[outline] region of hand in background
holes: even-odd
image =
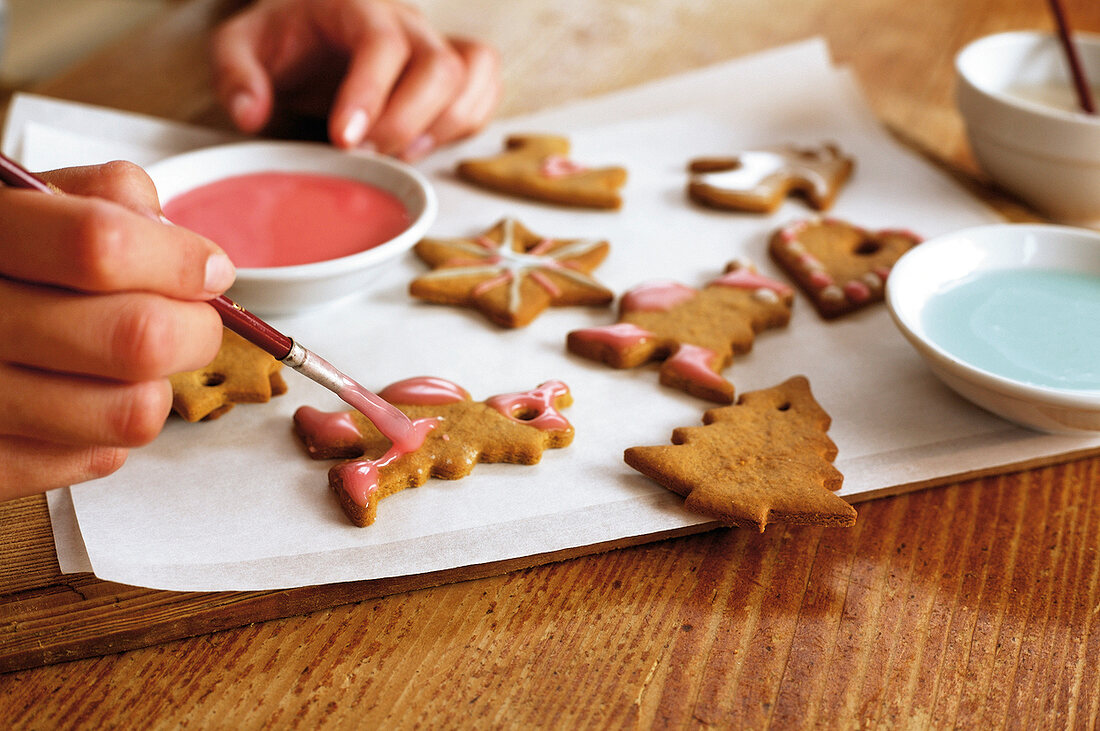
[[[441,145],[475,133],[490,120],[499,96],[498,59],[494,50],[472,40],[444,37],[433,28],[418,10],[394,0],[259,0],[215,29],[212,44],[215,90],[238,127],[247,132],[260,131],[271,119],[277,95],[319,94],[331,105],[328,110],[328,134],[333,143],[346,149],[368,144],[379,152],[415,161]]]

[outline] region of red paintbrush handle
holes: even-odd
[[[223,294],[209,301],[219,313],[225,326],[261,348],[279,360],[283,360],[290,352],[293,346],[293,341],[253,314],[244,309]]]

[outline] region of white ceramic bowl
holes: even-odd
[[[928,240],[903,255],[893,268],[887,282],[886,302],[897,326],[938,377],[964,397],[994,413],[1022,425],[1046,432],[1081,434],[1100,431],[1100,386],[1078,390],[1041,385],[981,368],[946,347],[931,334],[926,316],[931,306],[951,286],[992,271],[1023,268],[1061,270],[1093,275],[1100,284],[1100,233],[1070,227],[1034,224],[996,224],[967,229]],[[1072,323],[1081,336],[1064,345],[1075,348],[1096,348],[1095,361],[1100,364],[1100,319]],[[1011,314],[1023,313],[1030,302],[1013,302]]]
[[[319,143],[256,141],[206,148],[167,158],[147,167],[163,202],[199,186],[231,176],[259,172],[309,172],[343,177],[374,185],[395,195],[407,207],[411,222],[408,228],[385,243],[352,255],[301,265],[264,268],[239,268],[235,284],[227,294],[245,308],[263,317],[290,315],[334,304],[360,294],[392,263],[422,238],[434,220],[438,208],[436,196],[427,179],[415,169],[391,158],[363,153],[347,153]]]
[[[969,44],[956,57],[957,84],[956,99],[975,158],[992,180],[1055,221],[1072,224],[1086,224],[1100,221],[1100,117],[1079,111],[1064,53],[1055,34],[1022,30],[984,37]],[[1100,36],[1076,33],[1074,37],[1083,70],[1094,86],[1100,85]]]

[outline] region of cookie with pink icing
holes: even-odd
[[[688,195],[697,203],[715,208],[764,213],[775,211],[789,196],[798,195],[816,210],[823,211],[831,207],[840,190],[854,171],[854,159],[846,155],[835,145],[829,144],[806,149],[789,145],[767,147],[745,151],[736,156],[696,158],[689,163]]]
[[[567,349],[573,353],[618,368],[633,368],[651,361],[660,361],[660,382],[700,398],[722,403],[732,403],[735,387],[720,374],[736,356],[752,349],[757,333],[767,329],[785,326],[789,321],[793,296],[792,287],[759,274],[751,265],[732,261],[723,274],[699,289],[671,281],[644,284],[625,293],[620,301],[619,320],[616,324],[572,331],[567,336]]]
[[[534,233],[514,219],[505,218],[480,235],[445,239],[425,238],[414,247],[415,253],[433,270],[413,280],[409,291],[414,297],[430,302],[476,308],[501,327],[516,328],[525,326],[550,306],[605,306],[613,300],[614,294],[590,275],[607,256],[609,245],[606,241],[591,239],[553,239]]]
[[[887,229],[871,231],[841,220],[826,218],[814,218],[796,222],[775,231],[769,242],[769,253],[773,259],[805,293],[823,318],[832,319],[884,300],[886,277],[899,257],[921,241],[921,237],[909,230]]]
[[[593,168],[570,158],[570,143],[566,137],[540,134],[509,135],[502,153],[491,157],[465,160],[457,164],[456,173],[463,180],[500,193],[567,206],[617,210],[622,204],[620,190],[626,183],[627,171],[619,166]]]
[[[325,412],[304,405],[294,415],[294,430],[313,459],[343,459],[329,470],[328,481],[348,519],[357,526],[367,526],[375,521],[379,500],[401,490],[422,485],[430,478],[459,479],[468,475],[477,463],[509,463],[529,465],[539,462],[544,450],[569,446],[575,430],[560,410],[573,402],[568,386],[559,381],[547,381],[531,391],[497,395],[480,402],[473,401],[467,391],[449,380],[431,377],[419,377],[398,381],[377,393],[407,415],[424,441],[414,452],[401,453],[358,411]]]

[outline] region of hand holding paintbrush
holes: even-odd
[[[125,163],[59,171],[40,179],[0,154],[0,246],[0,500],[106,475],[121,466],[128,448],[149,442],[158,434],[171,405],[170,374],[202,367],[212,360],[220,342],[221,322],[325,387],[368,416],[401,452],[420,446],[406,417],[326,362],[221,295],[234,279],[232,263],[216,245],[192,232],[164,223],[155,189],[143,170]]]

